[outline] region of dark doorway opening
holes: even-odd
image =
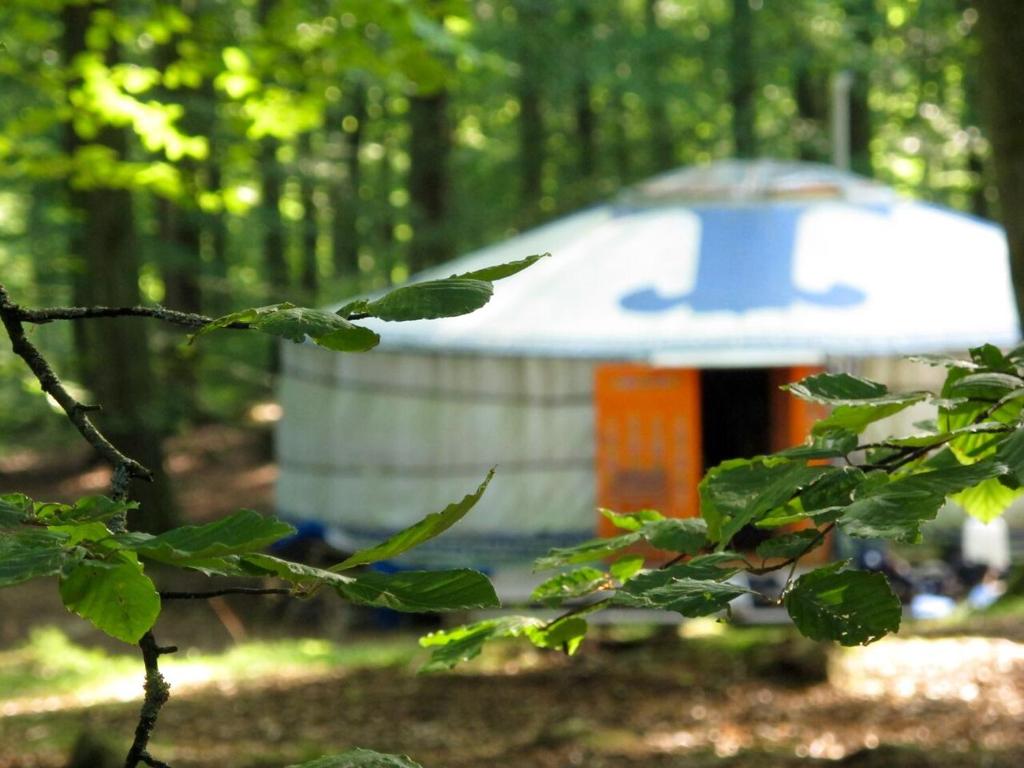
[[[773,419],[772,408],[772,369],[755,369],[713,369],[701,371],[701,384],[702,458],[705,471],[728,459],[750,457],[771,452]],[[748,525],[733,539],[733,545],[741,549],[752,549],[771,534]]]
[[[727,459],[749,457],[770,452],[773,419],[771,411],[772,391],[771,368],[751,369],[713,369],[701,371],[701,416],[703,445],[702,458],[705,471]]]

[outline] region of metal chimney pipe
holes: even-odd
[[[854,75],[848,70],[844,70],[835,74],[832,81],[832,102],[831,119],[832,157],[833,165],[842,170],[849,170],[851,153],[850,146],[850,94],[853,83]]]

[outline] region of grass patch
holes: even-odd
[[[385,638],[359,639],[342,644],[322,639],[294,639],[242,643],[221,653],[210,653],[188,650],[161,659],[161,668],[172,684],[199,685],[208,682],[241,682],[294,676],[336,669],[376,668],[405,665],[421,654],[414,638],[405,635]],[[28,642],[18,648],[0,653],[0,702],[41,697],[88,695],[91,701],[128,699],[141,687],[142,667],[140,658],[134,652],[115,653],[77,645],[58,629],[46,628],[33,631]]]

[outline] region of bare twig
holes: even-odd
[[[167,764],[151,756],[148,751],[149,740],[156,723],[160,710],[169,698],[170,686],[159,670],[159,656],[175,652],[177,648],[172,646],[164,647],[158,646],[152,633],[148,632],[140,639],[139,646],[142,652],[146,675],[144,690],[144,698],[134,739],[125,761],[125,768],[136,768],[140,763],[156,768],[171,768]]]
[[[163,591],[159,592],[161,600],[195,600],[210,599],[230,595],[289,595],[293,591],[287,588],[261,588],[239,587],[230,587],[217,590],[198,592],[183,592]]]
[[[43,324],[59,320],[76,320],[121,317],[147,317],[190,328],[198,328],[212,321],[212,319],[203,315],[172,310],[161,307],[133,306],[116,307],[94,306],[92,307],[57,307],[34,309],[16,308],[16,316],[19,321],[36,324]]]
[[[25,311],[11,301],[5,287],[0,284],[0,317],[12,344],[13,351],[24,360],[39,382],[42,389],[56,401],[85,440],[114,468],[114,481],[113,496],[121,501],[127,498],[128,483],[132,477],[152,481],[151,471],[116,448],[92,423],[87,414],[96,408],[78,402],[67,390],[49,364],[35,346],[27,339],[20,315]]]

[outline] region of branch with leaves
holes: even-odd
[[[799,631],[810,638],[848,645],[867,644],[899,629],[903,609],[883,574],[853,570],[845,560],[797,573],[805,557],[824,544],[836,529],[853,538],[919,542],[922,527],[951,498],[984,522],[996,518],[1024,491],[1024,346],[1005,354],[988,344],[972,350],[969,361],[939,355],[914,358],[920,362],[949,369],[941,392],[890,393],[884,385],[843,373],[814,375],[786,387],[794,396],[831,408],[830,414],[817,422],[805,444],[770,455],[727,461],[709,470],[700,484],[700,518],[668,520],[655,510],[621,513],[602,511],[623,533],[552,551],[536,561],[535,570],[559,570],[535,589],[531,598],[536,604],[567,608],[556,619],[546,622],[530,616],[505,616],[427,635],[420,643],[433,651],[427,669],[445,669],[477,656],[489,640],[522,636],[539,647],[575,652],[587,632],[586,616],[614,606],[674,611],[687,618],[728,613],[732,600],[752,592],[743,574],[760,575],[790,569],[777,602],[785,607]],[[932,403],[938,418],[918,433],[866,444],[858,436],[870,425],[918,403]],[[751,526],[771,535],[751,552],[738,551],[733,543],[738,533]]]
[[[309,339],[326,348],[342,351],[365,351],[380,342],[377,333],[351,322],[351,318],[377,318],[395,321],[459,316],[485,305],[493,293],[492,281],[513,275],[541,259],[540,255],[463,275],[402,287],[375,299],[362,299],[334,312],[284,304],[248,309],[217,319],[155,307],[68,307],[28,309],[18,306],[0,284],[0,318],[14,351],[35,375],[43,392],[53,397],[82,436],[114,470],[111,496],[89,496],[70,504],[40,502],[18,493],[0,496],[0,589],[40,577],[57,576],[64,606],[116,639],[139,645],[145,668],[144,698],[134,739],[125,761],[126,768],[142,765],[169,768],[149,752],[148,743],[170,690],[159,669],[159,657],[177,649],[158,645],[152,631],[164,600],[208,599],[228,594],[309,596],[326,588],[353,604],[409,612],[437,612],[498,607],[498,598],[485,575],[469,569],[385,573],[352,570],[392,558],[436,536],[465,516],[480,499],[493,475],[493,470],[474,492],[376,546],[357,553],[327,570],[268,556],[262,550],[294,534],[294,527],[245,509],[209,524],[180,527],[158,535],[126,530],[126,513],[138,506],[128,498],[131,478],[150,480],[151,472],[112,444],[87,416],[100,407],[83,404],[73,398],[38,348],[30,342],[23,325],[117,317],[152,318],[194,330],[192,340],[222,328],[259,331],[299,342]],[[158,591],[144,568],[152,563],[221,576],[282,581],[285,587],[230,587],[194,592]],[[304,764],[305,768],[340,768],[375,765],[416,766],[406,758],[356,750]]]

